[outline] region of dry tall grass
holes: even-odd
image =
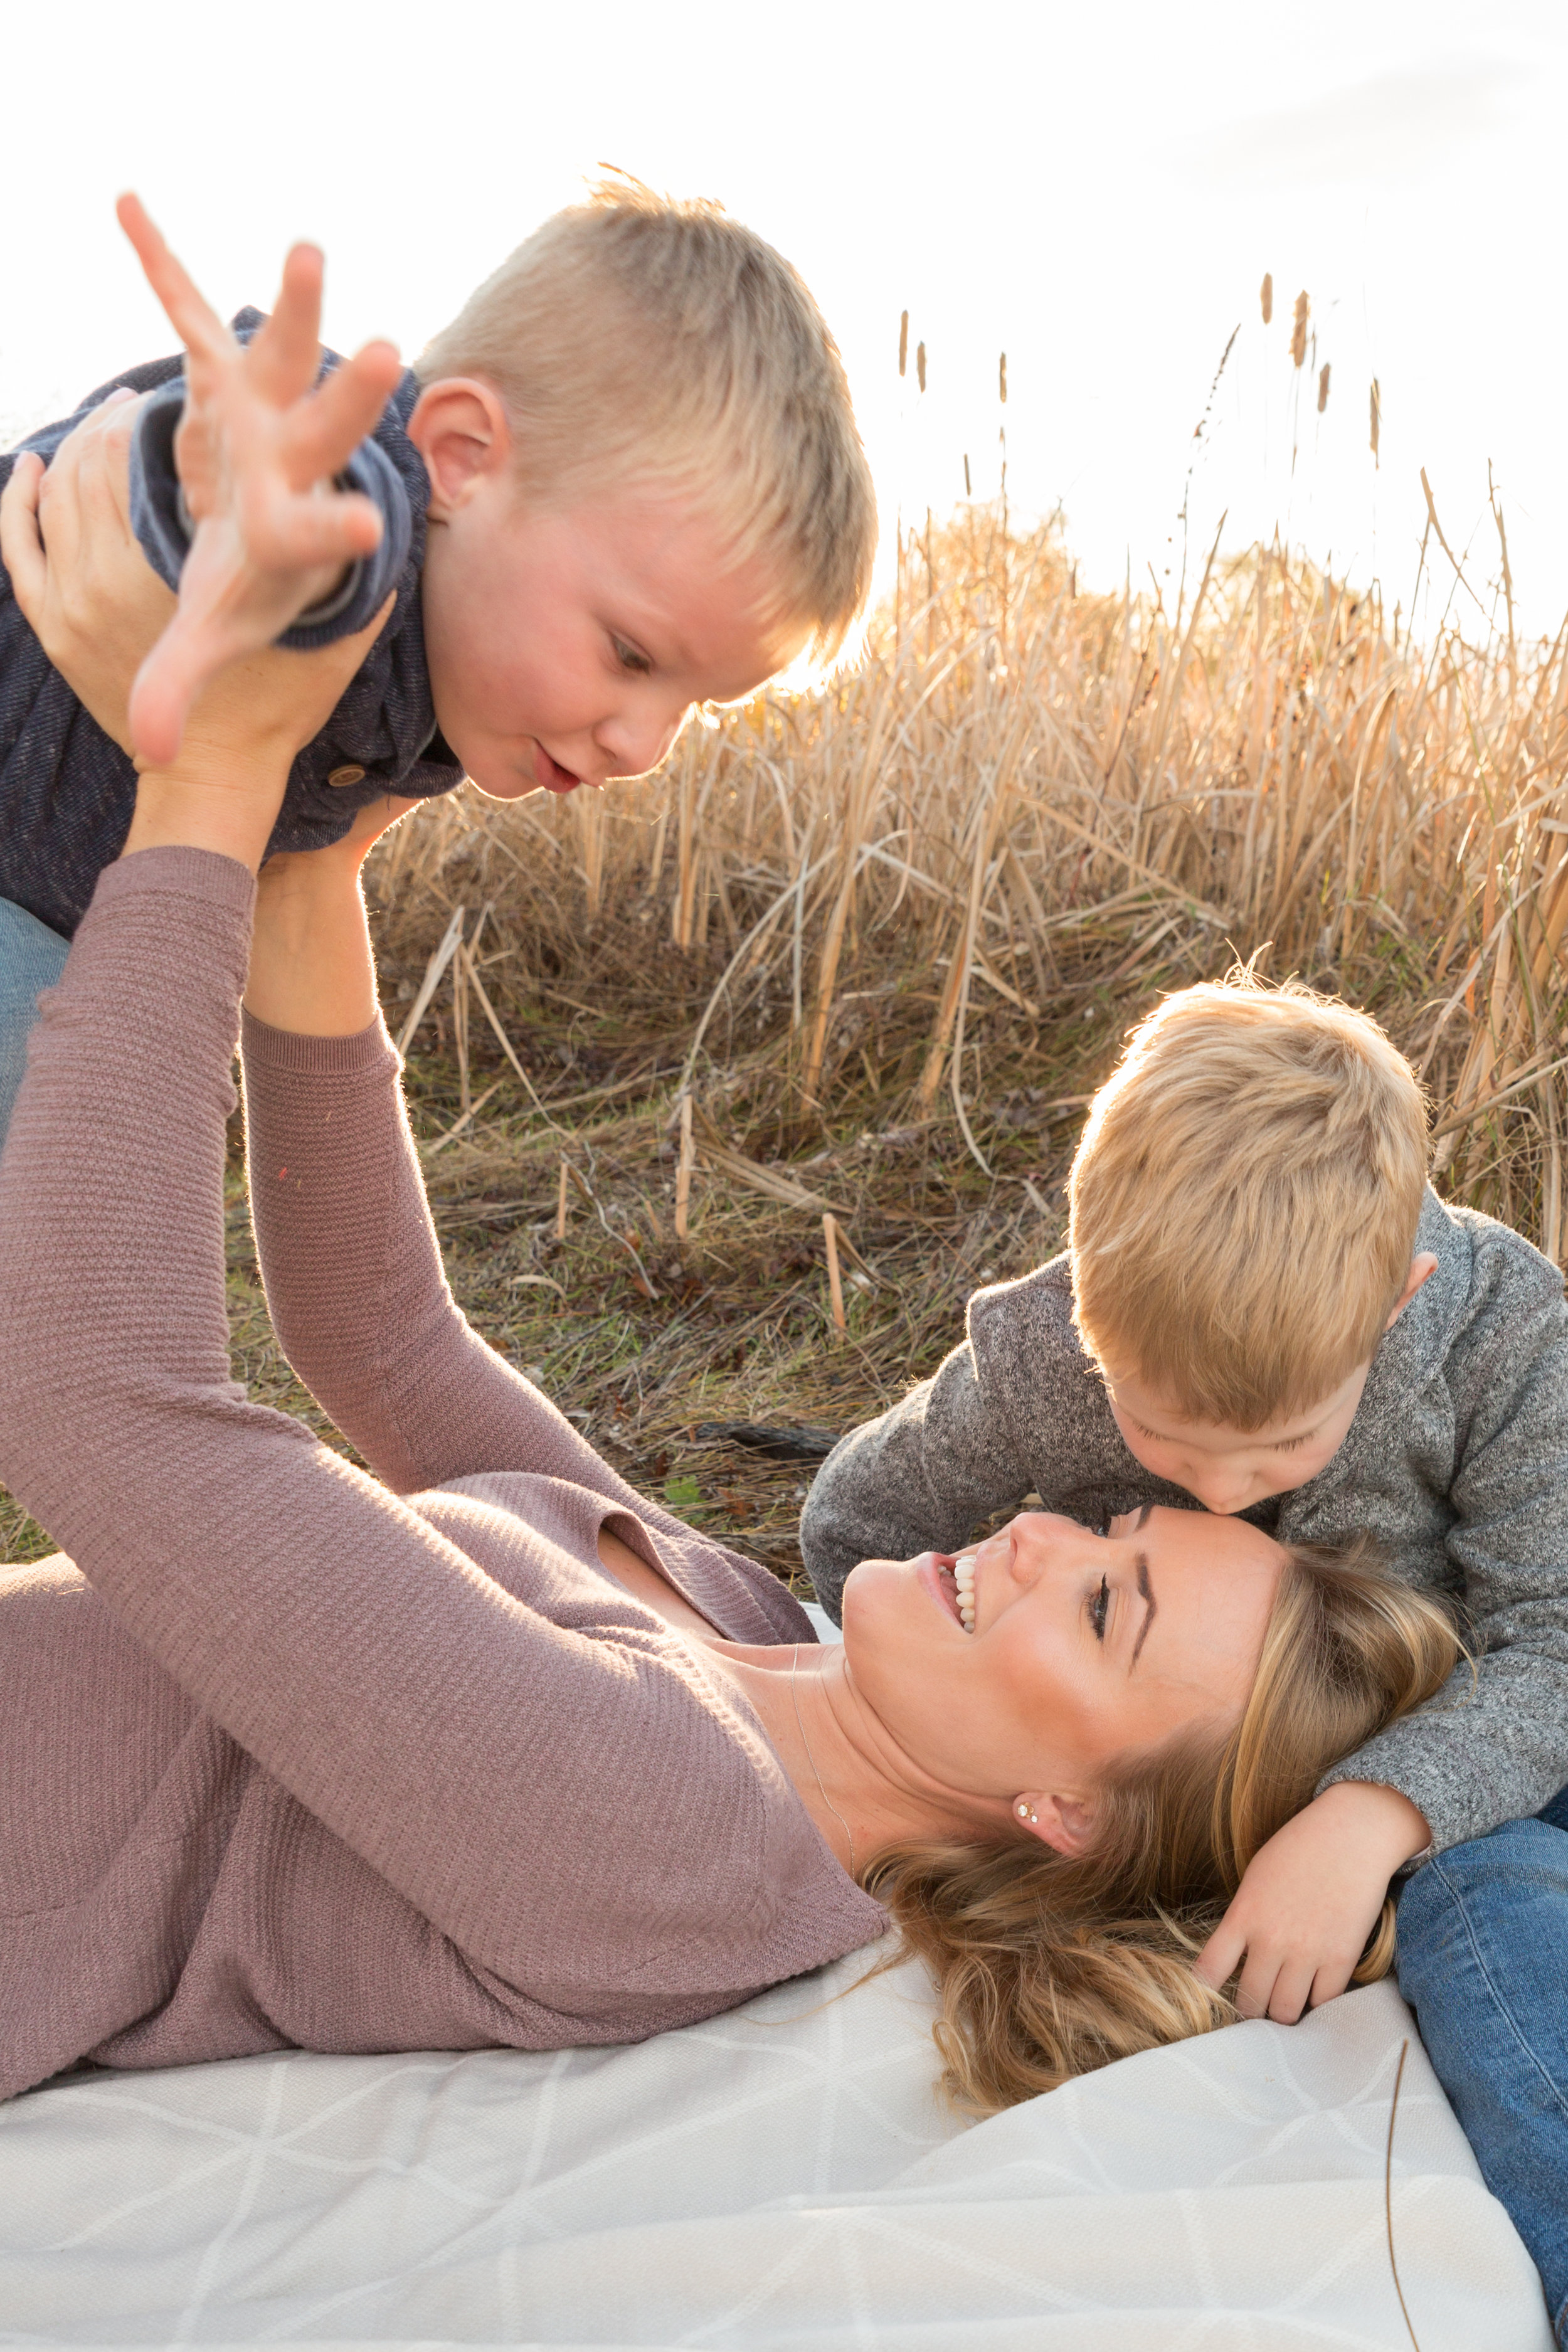
[[[453,965],[455,1045],[492,1031],[465,1003],[471,967],[526,1066],[543,992],[636,1028],[647,1079],[686,1080],[717,1130],[753,1160],[809,1156],[858,1123],[952,1118],[979,1171],[1001,1176],[1010,1106],[994,1098],[1034,1061],[1089,1089],[1112,1042],[1099,1033],[1086,1067],[1071,1024],[1107,996],[1130,1011],[1152,990],[1253,955],[1373,1008],[1423,1069],[1433,1095],[1437,1170],[1447,1190],[1517,1224],[1559,1262],[1563,1249],[1563,931],[1568,919],[1568,664],[1563,639],[1527,650],[1489,633],[1479,646],[1449,627],[1430,648],[1402,642],[1375,600],[1268,551],[1212,569],[1180,615],[1146,600],[1083,595],[1054,533],[1009,539],[994,513],[973,509],[948,530],[906,540],[897,593],[856,672],[818,695],[767,694],[687,739],[655,782],[507,808],[462,798],[393,835],[376,871],[384,956],[406,996],[454,907],[490,908],[474,966]]]
[[[770,693],[687,736],[664,777],[602,795],[498,806],[469,794],[421,814],[390,837],[371,870],[384,984],[395,1030],[418,1011],[408,1081],[454,1286],[485,1335],[531,1372],[639,1484],[789,1573],[808,1464],[748,1453],[715,1424],[782,1421],[837,1432],[893,1398],[953,1344],[973,1285],[1022,1271],[1060,1244],[1061,1192],[1084,1102],[1152,994],[1252,954],[1373,1008],[1427,1076],[1442,1187],[1516,1223],[1561,1263],[1564,1244],[1563,929],[1568,921],[1566,648],[1446,632],[1427,648],[1403,642],[1374,600],[1268,551],[1213,570],[1184,608],[1081,593],[1057,537],[1009,538],[1000,515],[978,509],[905,544],[897,590],[857,671],[817,695]],[[260,1397],[310,1412],[269,1338],[237,1189],[230,1206],[231,1302],[239,1370]],[[0,1551],[30,1554],[47,1540],[0,1496]],[[822,1227],[837,1219],[839,1328]]]

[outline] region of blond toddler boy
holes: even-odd
[[[802,1547],[820,1601],[836,1615],[845,1576],[860,1559],[954,1551],[978,1522],[1037,1492],[1046,1507],[1094,1525],[1152,1504],[1241,1515],[1284,1541],[1341,1544],[1365,1529],[1399,1573],[1460,1603],[1477,1660],[1432,1705],[1391,1727],[1338,1768],[1310,1806],[1258,1853],[1197,1967],[1215,1985],[1239,1968],[1240,2010],[1288,2021],[1344,1990],[1393,1878],[1420,1861],[1400,1903],[1401,1979],[1489,2180],[1515,2215],[1559,2306],[1568,2285],[1568,1318],[1561,1272],[1504,1224],[1440,1200],[1428,1184],[1426,1108],[1412,1069],[1370,1017],[1294,985],[1274,991],[1238,974],[1172,995],[1133,1032],[1120,1066],[1095,1098],[1070,1177],[1069,1248],[1028,1276],[973,1294],[963,1343],[897,1405],[846,1437],[826,1462],[803,1513]],[[987,1623],[983,1547],[974,1600],[977,1635]],[[1531,1994],[1527,1953],[1549,1990]]]
[[[52,458],[72,428],[108,399],[138,400],[130,446],[130,516],[144,553],[179,599],[136,684],[127,742],[111,740],[49,665],[0,571],[0,1139],[39,984],[53,977],[101,869],[122,849],[135,796],[135,757],[167,761],[202,686],[230,660],[275,642],[308,649],[386,620],[328,724],[296,760],[270,851],[313,849],[341,839],[372,802],[445,793],[467,776],[494,796],[595,786],[658,766],[694,706],[741,698],[805,650],[831,656],[864,601],[876,536],[875,501],[838,352],[805,287],[772,247],[711,205],[671,203],[619,181],[548,221],[484,284],[409,372],[384,342],[342,362],[318,344],[321,257],[296,247],[271,319],[242,311],[233,331],[213,313],[132,197],[120,215],[186,352],[129,372],[0,462],[0,480]],[[48,476],[35,491],[47,538]]]

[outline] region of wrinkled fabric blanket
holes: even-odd
[[[1409,2346],[1390,2267],[1384,2191],[1390,2105],[1402,2039],[1410,2039],[1393,2145],[1393,2221],[1399,2275],[1421,2352],[1549,2352],[1551,2340],[1535,2273],[1502,2210],[1488,2193],[1391,1983],[1356,1992],[1293,2031],[1258,2022],[1128,2061],[989,2122],[966,2127],[936,2104],[927,1982],[911,1966],[866,1983],[863,1953],[725,2016],[627,2048],[542,2054],[266,2056],[190,2069],[75,2076],[0,2108],[0,2345],[700,2347],[710,2352],[1270,2352]]]

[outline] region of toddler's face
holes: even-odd
[[[489,795],[512,799],[540,787],[561,793],[647,772],[665,758],[694,705],[741,700],[795,657],[805,633],[757,619],[770,583],[759,563],[736,566],[710,520],[672,496],[627,495],[556,510],[524,508],[506,482],[494,478],[431,529],[426,566],[424,630],[440,730],[476,783]]]
[[[1371,1367],[1370,1361],[1354,1369],[1333,1392],[1308,1409],[1281,1417],[1255,1431],[1190,1418],[1134,1370],[1100,1368],[1111,1412],[1130,1452],[1151,1473],[1187,1490],[1211,1513],[1233,1515],[1275,1495],[1301,1487],[1328,1465],[1349,1433]],[[1428,1251],[1413,1256],[1406,1283],[1387,1316],[1384,1330],[1391,1328],[1436,1269],[1437,1259]]]
[[[1328,1465],[1348,1433],[1371,1367],[1358,1367],[1333,1394],[1313,1407],[1247,1433],[1226,1423],[1194,1420],[1178,1413],[1162,1394],[1132,1372],[1103,1375],[1111,1412],[1130,1452],[1152,1474],[1188,1491],[1211,1513],[1232,1516],[1268,1497],[1302,1486]]]

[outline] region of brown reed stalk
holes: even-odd
[[[831,1319],[839,1335],[846,1335],[847,1328],[837,1244],[837,1220],[831,1213],[825,1213],[822,1221],[829,1286]]]

